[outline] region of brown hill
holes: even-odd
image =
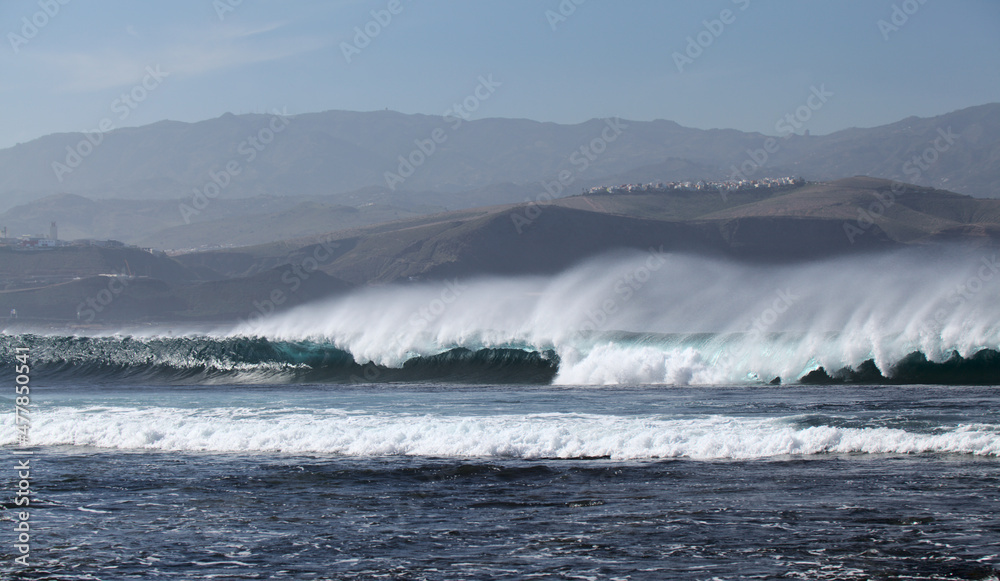
[[[975,198],[942,190],[915,186],[879,179],[859,176],[828,183],[810,184],[804,187],[754,203],[706,214],[702,219],[727,220],[754,216],[818,218],[844,221],[846,234],[854,239],[876,227],[887,234],[894,241],[907,244],[931,242],[941,240],[962,240],[975,244],[1000,242],[1000,200]]]
[[[522,274],[552,272],[592,256],[618,248],[651,249],[725,254],[745,259],[794,260],[892,247],[917,242],[956,239],[978,244],[994,242],[1000,202],[865,178],[854,178],[826,184],[809,184],[785,190],[747,190],[722,195],[711,191],[648,192],[622,195],[610,194],[580,195],[539,204],[508,205],[442,214],[327,235],[338,247],[336,255],[319,267],[327,274],[359,284],[389,282],[400,279],[499,274]],[[272,245],[180,256],[179,262],[221,277],[237,276],[293,260],[288,252],[307,252],[320,241],[315,237]],[[869,222],[859,221],[859,211],[871,211],[872,201],[887,200],[890,193],[896,199]]]
[[[246,319],[363,285],[484,275],[549,274],[591,257],[619,249],[657,250],[722,255],[743,260],[789,261],[918,245],[942,244],[1000,245],[1000,202],[875,179],[859,177],[828,183],[809,183],[794,188],[733,192],[724,197],[713,191],[583,195],[540,204],[505,205],[432,215],[265,245],[182,255],[168,258],[132,250],[145,256],[128,259],[133,273],[152,277],[130,284],[96,319]],[[10,276],[41,272],[86,273],[89,278],[0,294],[0,309],[9,306],[74,319],[79,303],[107,288],[111,278],[95,276],[113,268],[124,255],[90,250],[71,263],[72,253],[0,253],[0,272]]]

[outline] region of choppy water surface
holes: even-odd
[[[996,578],[1000,563],[1000,425],[994,415],[1000,400],[995,387],[888,387],[590,388],[405,385],[319,386],[66,386],[37,391],[32,435],[36,443],[33,569],[11,568],[12,521],[3,526],[5,568],[15,578],[417,579],[550,578],[578,579],[753,578]],[[12,449],[12,422],[0,417],[4,447]]]

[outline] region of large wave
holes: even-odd
[[[608,255],[554,276],[423,282],[369,289],[203,334],[167,338],[156,332],[108,337],[31,336],[33,358],[52,376],[126,377],[175,381],[453,381],[474,383],[641,384],[712,385],[780,381],[807,382],[1000,384],[1000,266],[995,255],[963,249],[906,251],[794,264],[753,264],[657,251]],[[9,359],[14,340],[6,337],[0,348]]]
[[[900,251],[793,264],[742,263],[687,254],[664,253],[653,249],[646,253],[622,253],[594,260],[556,276],[447,281],[367,290],[342,299],[306,306],[281,315],[242,324],[234,333],[291,340],[324,338],[342,347],[360,361],[395,367],[410,359],[460,347],[476,350],[502,348],[555,352],[560,368],[554,382],[564,384],[719,384],[782,380],[965,383],[1000,383],[996,353],[1000,339],[1000,267],[996,255],[962,248]]]

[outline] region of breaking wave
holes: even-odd
[[[747,264],[698,256],[657,252],[613,254],[553,276],[440,281],[374,288],[207,333],[170,336],[155,332],[118,336],[3,336],[0,351],[9,361],[15,342],[30,344],[36,370],[55,381],[80,379],[170,382],[358,382],[362,383],[438,381],[477,384],[499,383],[724,385],[752,383],[863,383],[1000,384],[1000,264],[995,256],[966,249],[905,251],[795,264]]]
[[[578,341],[566,364],[554,348],[536,350],[512,347],[468,348],[454,347],[436,354],[415,356],[396,366],[359,361],[349,352],[331,343],[277,341],[264,338],[226,338],[192,337],[170,338],[20,336],[15,345],[30,347],[35,379],[49,383],[100,382],[277,384],[288,383],[396,383],[435,382],[469,384],[532,384],[617,385],[623,384],[716,385],[732,383],[779,383],[780,377],[760,376],[743,368],[722,368],[749,364],[733,355],[744,349],[745,337],[700,336],[617,336]],[[823,366],[787,379],[786,383],[825,384],[831,383],[886,384],[1000,385],[1000,352],[985,348],[966,358],[956,353],[938,363],[915,351],[889,366],[884,375],[870,358],[857,366],[828,371]],[[754,345],[765,352],[798,339],[773,335],[766,346]],[[4,359],[13,359],[14,340],[5,336],[0,343]],[[741,380],[727,381],[723,378],[743,374]]]

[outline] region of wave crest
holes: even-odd
[[[126,449],[185,451],[317,453],[350,456],[411,455],[434,457],[592,458],[633,459],[672,458],[711,459],[741,459],[859,453],[878,454],[955,453],[988,456],[1000,456],[1000,425],[966,424],[925,433],[890,427],[847,427],[789,417],[763,419],[717,416],[680,419],[660,416],[628,417],[565,413],[483,416],[449,416],[402,414],[368,414],[332,409],[274,410],[95,407],[91,408],[57,408],[40,411],[32,428],[33,443],[48,446],[68,445]],[[7,417],[0,424],[11,424]]]

